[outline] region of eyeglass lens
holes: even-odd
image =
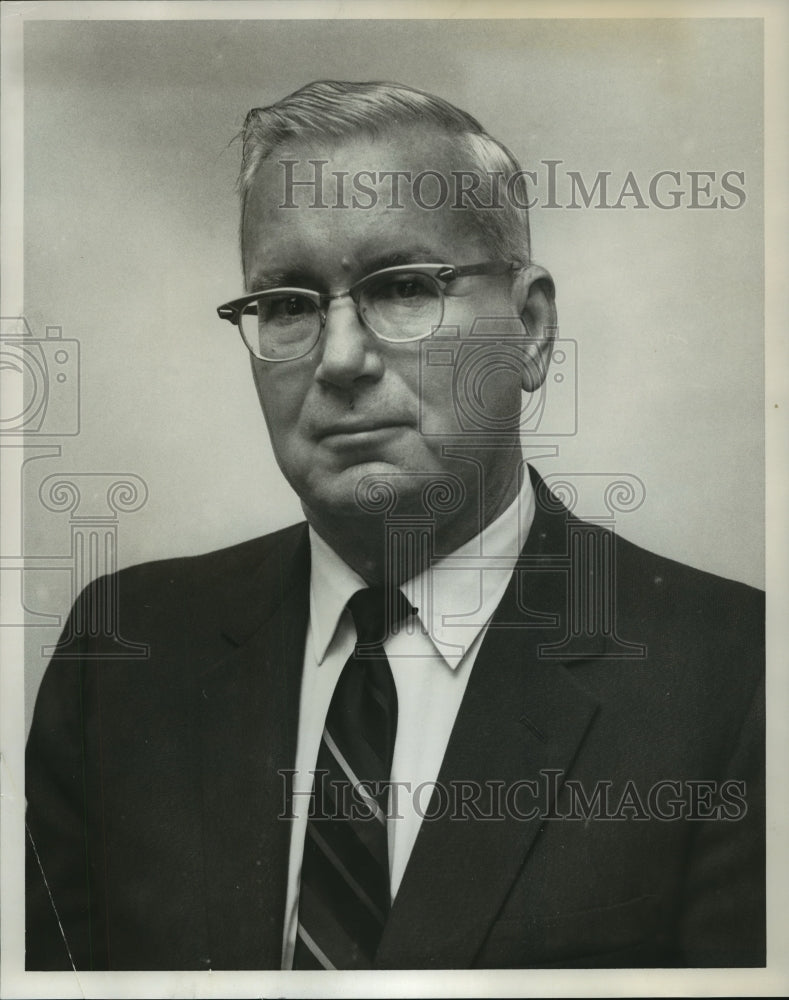
[[[374,333],[386,341],[401,342],[428,337],[441,322],[443,304],[440,286],[431,276],[417,272],[409,272],[374,277],[363,285],[356,298],[360,315]],[[299,293],[274,291],[247,305],[241,314],[241,332],[255,355],[267,360],[285,360],[298,358],[308,353],[319,339],[322,325],[319,307],[313,299]]]

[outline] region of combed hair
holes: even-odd
[[[382,82],[354,82],[322,80],[310,83],[272,105],[249,110],[241,133],[242,159],[238,182],[242,221],[249,192],[260,164],[289,140],[309,140],[317,138],[342,139],[358,133],[373,137],[387,134],[395,127],[438,127],[448,136],[457,136],[470,159],[471,169],[478,171],[483,181],[474,193],[485,203],[490,203],[492,185],[488,173],[501,172],[506,183],[516,174],[511,198],[500,198],[501,209],[473,209],[490,253],[527,265],[530,258],[530,240],[527,208],[527,195],[526,184],[518,162],[508,148],[489,135],[471,115],[440,98],[398,83]]]

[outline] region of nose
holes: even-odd
[[[374,381],[381,377],[383,370],[383,361],[377,339],[361,322],[354,303],[349,296],[341,296],[329,303],[321,339],[322,351],[315,373],[317,381],[346,390],[362,379]]]

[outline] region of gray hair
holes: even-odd
[[[373,137],[388,133],[395,126],[435,126],[450,136],[456,136],[482,179],[476,196],[491,204],[492,176],[498,172],[511,187],[497,210],[473,209],[489,250],[500,257],[528,265],[530,258],[530,239],[525,178],[519,164],[507,147],[489,135],[471,115],[440,98],[398,83],[375,82],[314,81],[270,106],[249,110],[242,131],[242,162],[238,181],[242,221],[249,192],[260,164],[289,139],[344,138],[354,134],[363,134]]]

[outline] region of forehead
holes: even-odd
[[[404,262],[397,257],[456,263],[473,263],[485,257],[480,227],[470,206],[453,207],[457,171],[471,168],[456,138],[408,129],[382,137],[354,136],[344,140],[293,142],[276,150],[260,167],[248,193],[242,227],[244,270],[248,286],[259,277],[304,271],[324,278],[327,284],[370,269],[371,264],[387,266],[379,261]]]

